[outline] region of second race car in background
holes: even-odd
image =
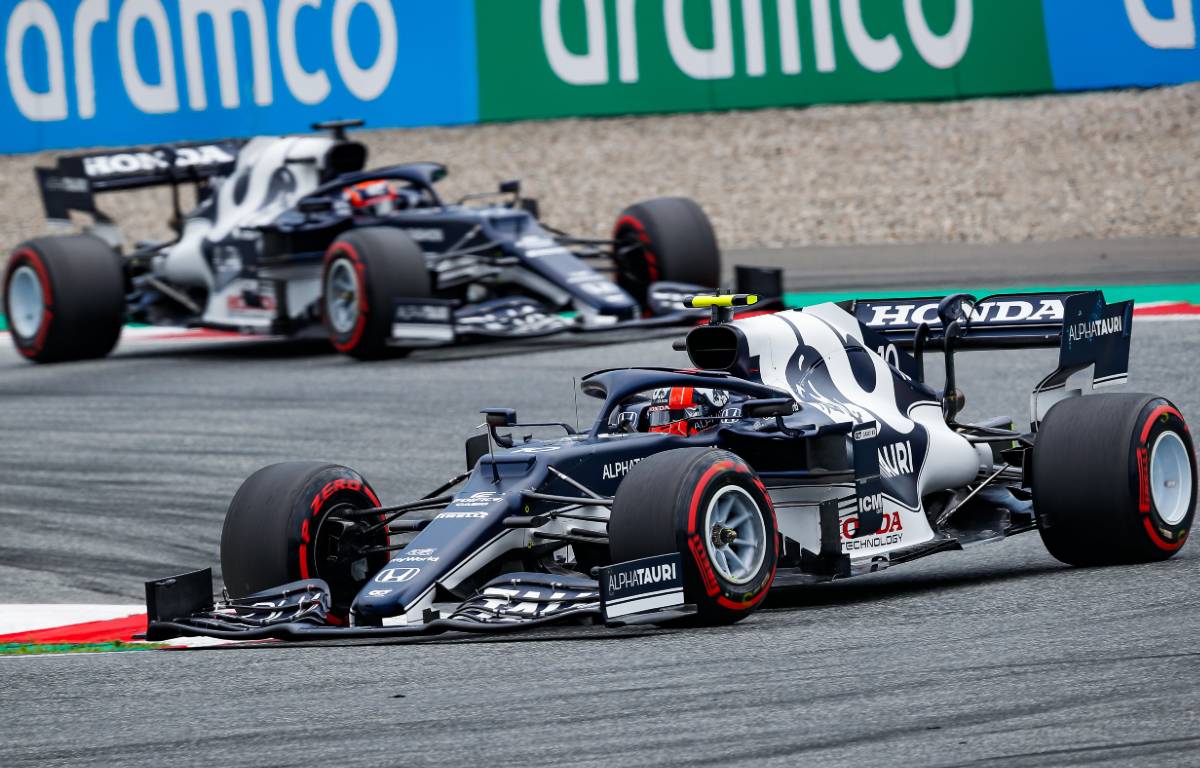
[[[632,205],[619,216],[611,240],[575,238],[539,222],[537,202],[521,197],[519,182],[504,182],[497,191],[445,203],[434,186],[448,171],[437,163],[413,163],[364,171],[367,147],[346,137],[345,129],[361,123],[345,121],[314,126],[333,135],[276,137],[101,152],[60,158],[55,169],[37,169],[48,218],[67,224],[72,210],[94,219],[84,234],[41,236],[17,247],[4,272],[4,303],[14,344],[28,360],[50,362],[101,357],[112,351],[126,321],[276,335],[327,334],[337,350],[358,358],[380,357],[415,348],[488,337],[521,337],[687,318],[678,301],[683,294],[717,287],[722,270],[714,228],[698,205],[687,198],[656,198]],[[96,205],[95,194],[165,185],[173,190],[174,211],[170,223],[177,236],[168,242],[143,242],[124,254],[120,230]],[[195,186],[196,207],[184,214],[178,188],[189,183]]]

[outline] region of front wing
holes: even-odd
[[[231,640],[313,640],[420,637],[453,632],[494,634],[561,624],[604,624],[611,626],[668,621],[694,614],[695,607],[685,603],[679,554],[671,554],[601,568],[597,580],[575,575],[512,573],[494,579],[444,617],[436,610],[427,610],[421,622],[390,626],[343,626],[332,617],[330,587],[319,578],[295,582],[241,598],[216,600],[212,597],[212,572],[210,568],[146,583],[148,625],[145,640],[161,641],[183,636],[200,636]],[[645,573],[671,574],[648,583]],[[667,564],[669,570],[653,567]]]
[[[409,348],[446,346],[490,339],[530,339],[568,333],[587,333],[640,327],[649,328],[698,322],[708,315],[704,310],[679,309],[652,317],[623,320],[607,316],[569,316],[548,310],[534,299],[514,297],[461,307],[452,301],[433,299],[400,299],[395,303],[390,343],[395,346]]]

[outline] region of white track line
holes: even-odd
[[[0,635],[22,633],[92,622],[113,620],[145,613],[145,605],[40,604],[24,605],[7,604],[0,606]]]

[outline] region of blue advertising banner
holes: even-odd
[[[153,143],[305,131],[313,121],[363,117],[371,127],[403,127],[560,116],[680,111],[906,98],[927,98],[1172,84],[1200,80],[1196,27],[1199,0],[657,0],[2,0],[0,9],[5,74],[0,79],[0,153]]]
[[[0,152],[157,142],[300,131],[316,120],[362,118],[375,127],[468,123],[479,119],[474,5],[472,0],[74,0],[8,0],[4,14],[5,78],[0,84]]]
[[[1198,0],[1044,0],[1044,14],[1050,62],[1056,91],[1171,84],[1200,80],[1200,51],[1197,47],[1196,24]]]

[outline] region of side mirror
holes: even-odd
[[[326,197],[309,197],[300,201],[296,209],[307,216],[313,214],[327,212],[333,208],[333,199]]]
[[[631,434],[637,432],[640,419],[640,414],[636,412],[626,411],[618,414],[614,431],[620,433]]]
[[[520,198],[516,207],[531,215],[535,219],[540,219],[540,208],[538,200],[533,198]]]
[[[757,418],[766,418],[783,417],[795,413],[797,409],[795,401],[789,398],[769,398],[746,401],[741,406],[741,412],[744,417]]]
[[[488,427],[493,429],[513,426],[517,424],[517,414],[514,409],[500,408],[483,409],[481,412],[485,417],[485,422]]]
[[[519,196],[521,187],[521,180],[507,180],[501,182],[499,185],[499,192],[502,194],[510,194],[515,196]]]

